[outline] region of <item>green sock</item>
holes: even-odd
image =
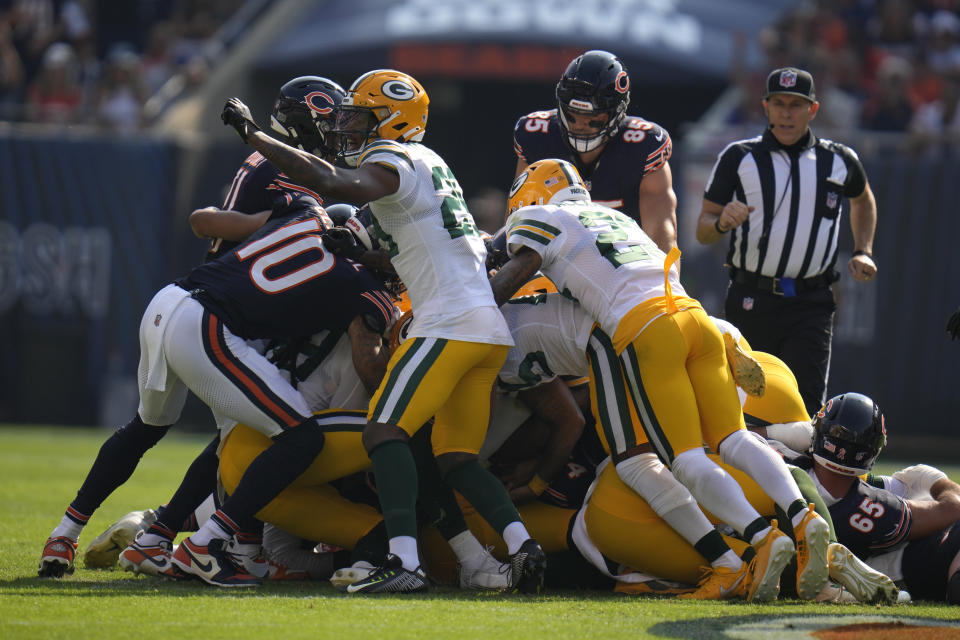
[[[419,479],[418,489],[419,493],[418,509],[438,530],[446,540],[468,529],[466,522],[451,488],[444,480],[437,466],[430,440],[431,428],[423,427],[411,438],[410,447],[416,463]]]
[[[399,440],[392,440],[378,446],[370,454],[384,520],[389,537],[408,536],[416,538],[417,534],[416,503],[417,497],[417,471],[413,456],[407,443]]]
[[[788,466],[789,470],[806,502],[814,504],[814,511],[828,522],[830,535],[829,539],[832,543],[837,541],[834,525],[828,507],[818,492],[812,480],[805,470],[793,466]]]
[[[519,514],[502,483],[493,475],[481,467],[477,460],[472,460],[457,467],[446,475],[446,482],[466,498],[495,531],[502,532],[510,523],[521,521]]]

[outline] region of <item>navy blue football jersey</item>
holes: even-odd
[[[313,198],[322,205],[324,201],[316,192],[292,182],[264,157],[257,151],[248,156],[236,173],[221,209],[251,214],[283,206],[285,200],[288,205],[290,198],[302,193]],[[213,260],[229,252],[240,243],[219,239],[212,239],[205,261]]]
[[[857,481],[840,501],[828,508],[835,527],[838,541],[846,546],[858,557],[865,558],[895,550],[907,543],[912,523],[910,508],[904,500],[892,492],[871,485],[862,481]]]
[[[571,161],[580,172],[594,202],[622,211],[639,223],[639,186],[646,175],[661,168],[672,155],[672,141],[667,131],[658,125],[636,116],[626,116],[616,136],[608,140],[598,160],[590,167],[584,167],[568,146],[558,120],[557,109],[538,111],[522,117],[516,123],[514,133],[514,149],[519,158],[528,164],[547,158],[556,158]]]
[[[364,316],[372,329],[384,332],[393,318],[392,297],[364,266],[327,252],[322,243],[323,222],[309,209],[306,213],[271,219],[258,231],[229,253],[197,267],[175,283],[188,291],[236,335],[246,339],[266,339],[289,340],[307,337],[323,329],[344,329],[357,316]]]

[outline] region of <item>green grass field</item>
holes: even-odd
[[[792,601],[761,605],[732,602],[709,603],[633,598],[606,593],[552,592],[538,598],[437,589],[426,595],[361,597],[341,595],[326,583],[270,584],[251,592],[235,593],[191,583],[168,583],[117,571],[90,571],[78,566],[74,575],[58,580],[36,578],[36,566],[43,543],[73,497],[108,431],[70,428],[0,425],[0,638],[129,638],[149,636],[180,638],[452,638],[559,638],[803,638],[819,627],[888,621],[930,626],[926,633],[897,624],[883,628],[906,637],[960,637],[960,607],[915,603],[890,607],[808,604]],[[112,495],[91,520],[80,540],[81,550],[115,519],[131,510],[152,507],[168,499],[191,461],[208,439],[172,433],[145,456],[131,480]],[[960,467],[948,469],[954,479],[960,479]],[[895,637],[871,632],[874,639]]]

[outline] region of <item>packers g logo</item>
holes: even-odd
[[[403,81],[394,79],[386,82],[381,87],[381,92],[387,97],[396,100],[404,101],[412,99],[415,95],[415,91],[409,84]]]
[[[528,180],[529,172],[524,171],[521,175],[517,177],[515,181],[512,185],[508,194],[508,198],[512,198],[519,190],[525,183]]]

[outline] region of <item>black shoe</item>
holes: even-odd
[[[419,567],[414,571],[405,569],[400,558],[393,554],[388,554],[384,563],[367,577],[351,584],[346,587],[347,593],[411,593],[427,591],[429,587],[429,582],[423,570]]]
[[[544,576],[546,565],[546,556],[540,544],[531,538],[523,543],[518,551],[510,557],[511,571],[511,585],[514,590],[526,594],[540,594],[543,588]]]

